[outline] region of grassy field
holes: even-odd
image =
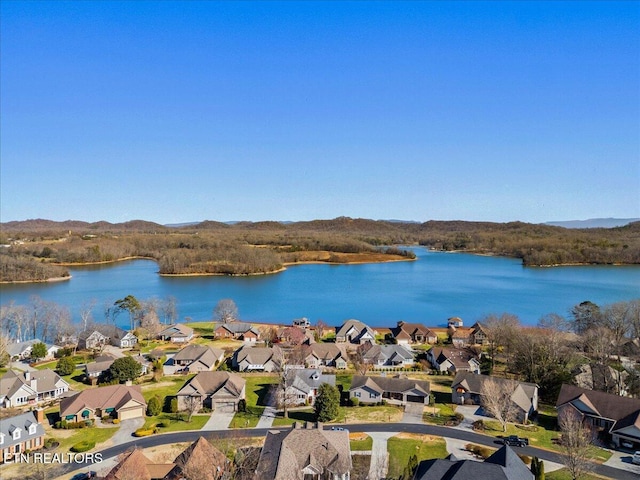
[[[423,416],[423,421],[427,423],[438,425],[445,425],[451,422],[455,421],[455,405],[448,403],[433,403],[426,407]]]
[[[350,447],[352,451],[371,451],[372,447],[373,439],[369,436],[364,433],[349,433],[350,443]]]
[[[165,396],[175,396],[180,389],[189,380],[196,374],[189,374],[191,375],[171,376],[164,377],[158,382],[150,381],[140,385],[142,390],[143,396],[147,402],[152,397],[156,395],[160,397],[161,401],[164,401]]]
[[[163,423],[165,426],[160,428],[160,433],[187,430],[199,430],[206,424],[210,417],[210,414],[193,415],[190,422],[185,421],[187,417],[184,413],[179,416],[175,414],[162,413],[160,415],[152,417],[146,417],[143,428],[147,429],[155,426],[159,423]]]
[[[439,458],[443,458],[448,455],[445,442],[443,438],[424,435],[409,434],[403,433],[389,439],[387,444],[387,448],[389,455],[389,462],[388,477],[393,478],[397,478],[401,475],[411,456],[416,454],[418,461]]]
[[[340,412],[336,420],[339,423],[391,423],[398,422],[402,419],[403,413],[402,407],[389,405],[384,406],[369,406],[347,407],[340,407]]]
[[[557,470],[553,472],[545,473],[545,480],[572,480],[572,477],[567,469],[563,468],[564,469]],[[603,477],[591,474],[587,474],[589,475],[582,476],[580,480],[601,480],[607,477]]]

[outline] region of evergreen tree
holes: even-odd
[[[56,370],[59,375],[63,376],[72,374],[75,370],[76,364],[72,357],[68,356],[60,358],[56,366]]]
[[[324,382],[319,388],[315,403],[315,413],[317,421],[321,422],[325,422],[333,420],[338,417],[340,402],[340,391],[335,387]]]
[[[46,357],[47,353],[47,349],[46,344],[40,342],[33,345],[31,353],[31,358],[35,361],[36,361],[45,357]]]
[[[147,407],[147,415],[150,416],[156,416],[160,414],[162,410],[162,404],[160,399],[158,396],[154,396],[149,399],[149,401]]]
[[[142,369],[141,364],[135,361],[132,357],[126,356],[115,360],[107,372],[107,377],[108,381],[115,380],[122,382],[134,379],[141,375]]]

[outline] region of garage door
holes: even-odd
[[[235,411],[235,404],[232,402],[216,402],[215,407],[216,411],[222,412],[231,413]]]
[[[419,403],[424,404],[424,397],[411,395],[407,395],[407,401],[410,402]]]
[[[125,420],[127,419],[143,417],[143,411],[142,407],[138,407],[134,408],[125,410],[120,410],[118,413],[118,418],[121,420]]]

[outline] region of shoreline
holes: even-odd
[[[71,279],[73,275],[69,275],[64,277],[54,277],[43,280],[31,280],[9,281],[0,281],[0,285],[5,284],[18,284],[41,283],[49,283],[66,281]]]

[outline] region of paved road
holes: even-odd
[[[467,431],[432,425],[396,423],[386,424],[349,424],[348,427],[350,432],[392,432],[396,433],[405,432],[453,438],[495,448],[501,447],[501,442],[495,438]],[[146,448],[165,444],[185,442],[193,442],[204,434],[200,431],[184,431],[139,438],[127,443],[104,449],[100,452],[103,459],[109,459],[133,447]],[[205,432],[204,436],[208,438],[247,437],[264,437],[269,430],[287,430],[291,427],[261,429],[226,430],[213,432]],[[604,465],[595,465],[594,473],[617,480],[638,480],[638,474]],[[562,463],[560,455],[549,451],[528,446],[523,448],[518,448],[516,452],[531,456],[536,456],[541,459],[557,463]],[[88,464],[68,464],[63,467],[64,473],[83,468],[97,470],[101,466]]]

